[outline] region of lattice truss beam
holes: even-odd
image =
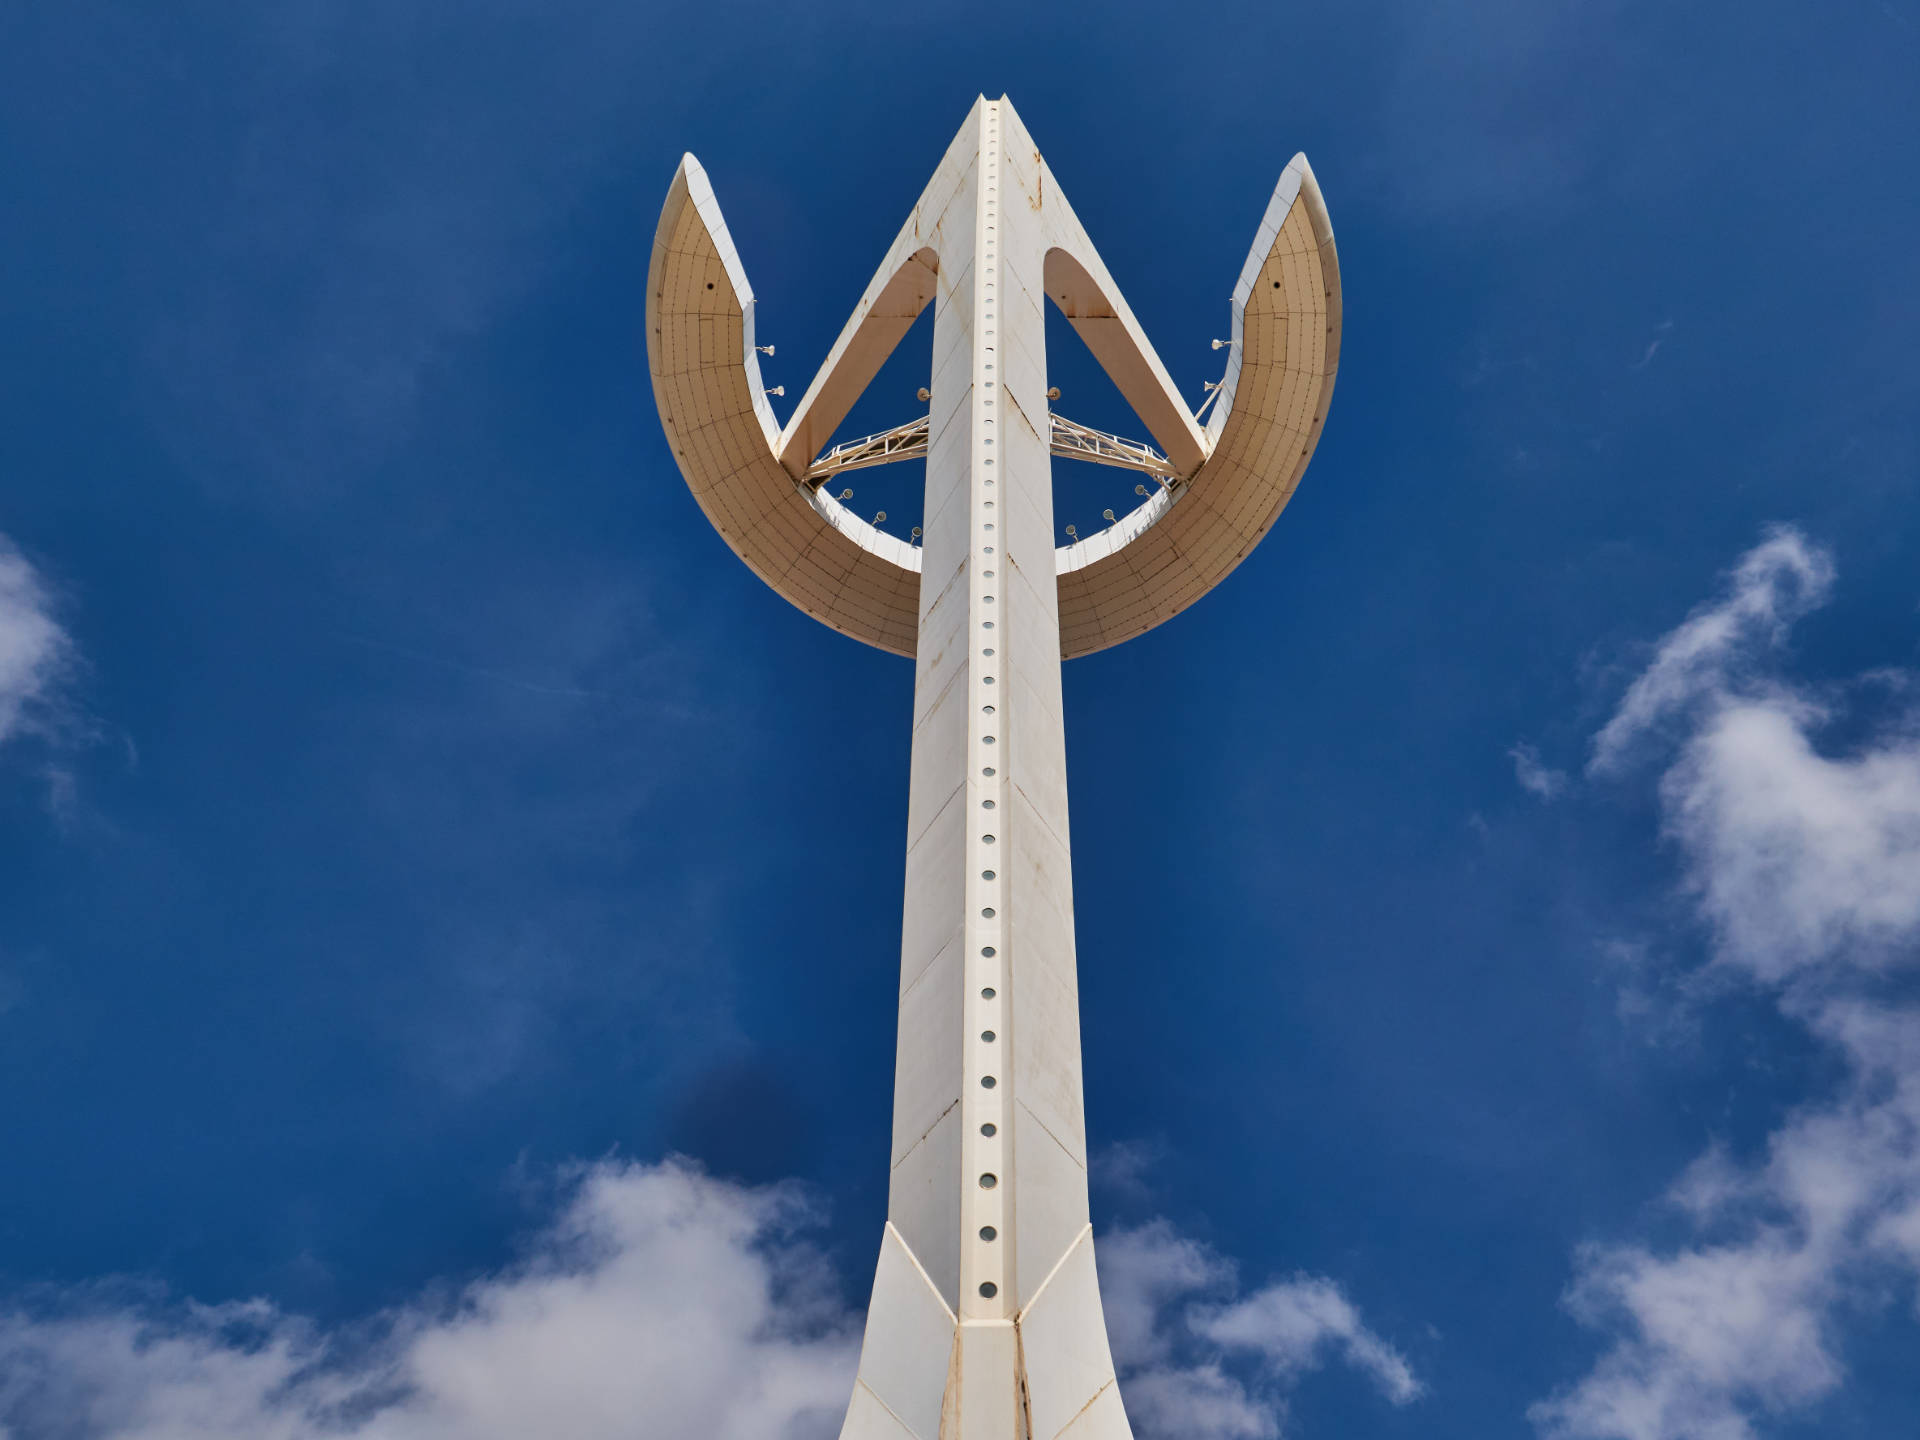
[[[1048,417],[1050,450],[1052,455],[1146,473],[1168,485],[1178,474],[1171,461],[1152,446],[1088,427],[1051,412]],[[928,447],[929,417],[924,416],[905,424],[834,446],[821,454],[805,471],[806,484],[816,488],[839,473],[926,457]]]

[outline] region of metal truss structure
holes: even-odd
[[[1166,484],[1179,473],[1166,456],[1149,445],[1088,427],[1049,413],[1049,447],[1051,455],[1146,473]],[[837,474],[894,462],[926,458],[929,440],[929,417],[923,416],[914,421],[832,447],[817,458],[805,471],[805,483],[816,488]]]
[[[1051,455],[1147,473],[1167,483],[1179,473],[1167,458],[1151,446],[1078,424],[1056,414],[1049,414],[1049,446]]]
[[[928,451],[930,416],[922,416],[914,421],[832,447],[817,458],[805,471],[805,484],[816,488],[836,474],[894,462],[925,458]]]

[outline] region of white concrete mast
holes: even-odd
[[[758,376],[751,293],[703,174],[688,157],[663,213],[649,284],[649,354],[664,425],[695,495],[737,552],[792,601],[849,633],[916,658],[889,1211],[844,1440],[1116,1440],[1129,1436],[1103,1320],[1089,1216],[1060,664],[1063,656],[1111,644],[1184,608],[1238,563],[1284,507],[1318,437],[1337,359],[1339,295],[1331,232],[1305,160],[1297,156],[1277,187],[1231,306],[1232,337],[1219,406],[1204,429],[1182,401],[1009,103],[979,100],[788,425],[777,433]],[[1159,452],[1057,420],[1049,409],[1043,300],[1063,308],[1159,444]],[[925,304],[935,304],[931,400],[925,421],[820,455],[835,428]],[[1097,537],[1055,548],[1050,453],[1125,465],[1154,479],[1150,500]],[[925,454],[924,546],[915,548],[855,519],[821,484],[843,467]],[[1070,584],[1075,635],[1062,640]]]
[[[948,159],[966,166],[936,225],[940,238],[917,657],[889,1218],[847,1440],[911,1433],[999,1440],[1036,1431],[1050,1435],[1105,1390],[1109,1420],[1088,1434],[1124,1434],[1092,1261],[1086,1173],[1045,376],[1040,171],[1010,106],[983,101]]]

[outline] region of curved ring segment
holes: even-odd
[[[865,523],[834,501],[797,483],[776,458],[780,430],[765,396],[754,346],[754,298],[703,168],[688,154],[673,181],[656,231],[648,279],[648,357],[656,399],[668,441],[697,502],[737,555],[774,590],[808,613],[848,635],[897,654],[912,656],[917,640],[919,552]]]
[[[1108,529],[1056,551],[1062,658],[1075,658],[1127,640],[1179,613],[1224,579],[1265,535],[1296,489],[1320,436],[1337,371],[1342,317],[1338,261],[1326,208],[1306,158],[1296,155],[1275,188],[1231,301],[1232,344],[1217,406],[1205,430],[1155,398],[1172,387],[1091,250],[1092,270],[1063,246],[1049,253],[1045,286],[1136,409],[1185,475]],[[754,345],[754,298],[704,171],[689,154],[674,177],[655,237],[648,281],[648,350],[655,395],[671,448],[698,503],[735,552],[782,597],[841,632],[897,654],[913,655],[917,638],[921,551],[863,521],[802,477],[821,444],[936,290],[939,235],[919,233],[919,207],[783,436],[766,400]],[[957,162],[950,151],[930,193]]]
[[[1295,155],[1276,186],[1233,295],[1231,345],[1222,391],[1206,430],[1208,458],[1186,481],[1173,484],[1109,528],[1056,552],[1063,656],[1084,655],[1130,639],[1179,613],[1226,578],[1264,536],[1294,493],[1321,435],[1337,372],[1341,327],[1341,296],[1337,253],[1323,198],[1304,155]]]

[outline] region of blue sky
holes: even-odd
[[[681,152],[707,166],[758,296],[770,378],[797,397],[976,93],[1010,95],[1176,379],[1197,402],[1248,241],[1280,168],[1304,149],[1328,196],[1346,292],[1342,373],[1302,491],[1252,560],[1187,615],[1065,671],[1095,1212],[1123,1385],[1143,1440],[1364,1436],[1658,1440],[1910,1434],[1920,1222],[1920,190],[1920,11],[1908,3],[999,7],[962,31],[898,6],[662,7],[566,0],[98,4],[10,6],[0,39],[0,1130],[0,1437],[832,1435],[883,1213],[912,667],[825,630],[773,596],[726,550],[689,497],[659,433],[640,336],[647,244]],[[1063,327],[1050,357],[1074,419],[1141,434]],[[926,341],[916,332],[848,423],[849,434],[910,418]],[[874,475],[857,487],[909,524],[912,477]],[[1062,472],[1062,523],[1112,502]]]

